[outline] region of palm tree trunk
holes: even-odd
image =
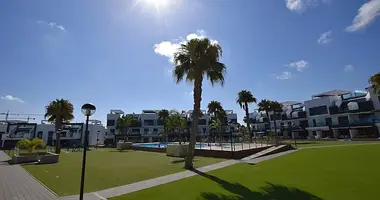
[[[201,99],[202,89],[202,85],[203,77],[200,77],[195,79],[194,84],[194,95],[193,93],[194,98],[193,113],[193,118],[192,129],[190,135],[190,139],[189,143],[188,154],[186,158],[185,167],[187,169],[192,169],[193,167],[193,162],[195,147],[196,141],[196,137],[198,125],[198,121],[200,114],[200,106],[202,98]]]
[[[252,142],[252,137],[250,125],[249,113],[248,104],[249,103],[245,102],[245,111],[246,117],[247,123],[246,121],[247,125],[248,131],[250,138],[250,142]]]
[[[57,117],[56,121],[55,122],[55,128],[56,136],[55,151],[56,154],[60,154],[60,133],[58,133],[58,130],[61,129],[62,125],[62,121],[60,117]]]

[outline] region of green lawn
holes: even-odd
[[[183,171],[183,159],[177,158],[167,157],[166,154],[138,151],[126,151],[120,152],[108,149],[101,149],[97,151],[88,151],[87,158],[85,192],[90,192],[118,186],[157,177],[181,171]],[[28,165],[22,166],[60,196],[70,195],[79,193],[79,189],[82,157],[82,152],[74,152],[68,153],[62,152],[60,155],[60,160],[58,164],[44,165]],[[207,165],[222,161],[223,159],[195,157],[195,166],[198,167]]]
[[[197,176],[185,179],[129,194],[114,198],[112,200],[169,199],[193,200],[194,199],[200,200],[204,199],[211,200],[303,200],[327,200],[331,199],[336,200],[340,199],[351,200],[367,200],[378,199],[380,195],[379,184],[380,186],[380,145],[364,145],[362,146],[351,146],[301,150],[297,152],[280,157],[254,165],[246,164],[239,164]]]
[[[341,145],[355,144],[368,143],[380,143],[379,141],[333,141],[325,140],[327,141],[319,140],[296,140],[296,146],[294,140],[286,140],[282,143],[290,144],[295,147],[299,148],[303,147],[322,146]]]

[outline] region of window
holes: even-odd
[[[206,119],[200,119],[198,123],[198,125],[206,125]]]
[[[331,118],[327,118],[325,119],[326,123],[327,126],[331,126],[332,124],[332,119]]]
[[[339,125],[348,125],[349,123],[349,121],[348,116],[340,116],[342,117],[338,117],[338,121]]]
[[[48,133],[48,137],[51,137],[49,138],[53,137],[54,131],[49,131]]]
[[[157,128],[153,128],[153,132],[158,132],[158,129]]]
[[[158,125],[164,125],[164,120],[160,120],[159,118],[158,123]]]
[[[203,133],[206,133],[206,128],[203,128]]]
[[[237,122],[237,119],[231,119],[230,122],[234,124],[238,123]]]
[[[37,137],[40,138],[42,138],[43,132],[44,131],[38,131],[37,133]]]
[[[154,124],[154,120],[144,120],[144,126],[153,126]]]
[[[305,128],[309,126],[308,124],[308,120],[304,120],[300,121],[300,126],[301,128]]]
[[[144,132],[148,132],[150,130],[146,128],[145,127]]]
[[[309,108],[309,112],[310,116],[319,115],[328,114],[327,106],[319,106],[317,107]]]
[[[316,127],[316,119],[313,119],[313,126]]]
[[[110,133],[113,134],[115,133],[115,129],[110,129]]]
[[[107,126],[115,126],[115,120],[107,120]]]
[[[277,114],[275,115],[273,114],[269,117],[273,120],[281,120],[281,115]]]

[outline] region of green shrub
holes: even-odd
[[[23,139],[17,142],[16,146],[19,148],[26,148],[30,154],[31,153],[35,150],[39,151],[38,150],[46,147],[42,139],[36,138],[33,139]]]

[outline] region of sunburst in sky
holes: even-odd
[[[152,8],[156,9],[156,11],[159,15],[164,10],[177,3],[178,0],[136,0],[135,4],[133,6],[134,9],[137,6],[142,6],[146,8]]]

